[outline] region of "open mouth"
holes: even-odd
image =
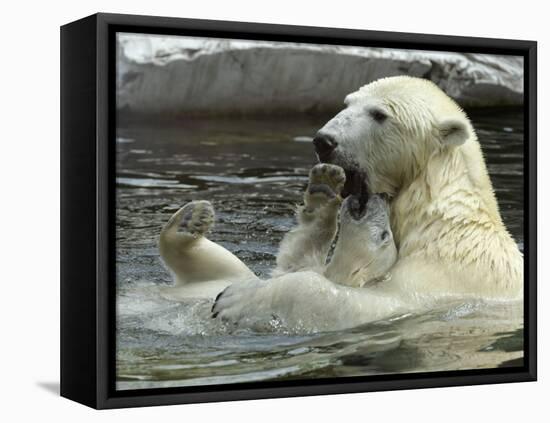
[[[368,200],[368,188],[366,175],[364,172],[353,170],[345,170],[346,176],[346,181],[341,194],[343,198],[350,197],[347,202],[350,214],[356,221],[364,217]]]

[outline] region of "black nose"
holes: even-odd
[[[318,133],[313,140],[314,147],[320,161],[324,161],[328,159],[331,153],[337,146],[337,142],[330,135]]]

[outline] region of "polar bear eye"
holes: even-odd
[[[374,110],[370,110],[369,113],[374,120],[379,123],[380,123],[384,122],[387,118],[388,116],[382,111],[378,109],[372,109]]]
[[[383,241],[384,242],[388,240],[390,235],[389,232],[390,231],[385,230],[381,233],[380,237],[382,242]]]

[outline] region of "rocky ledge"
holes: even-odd
[[[117,41],[117,106],[120,111],[142,114],[165,115],[214,115],[325,112],[332,112],[342,107],[344,97],[361,86],[381,77],[406,74],[430,79],[464,107],[485,107],[523,104],[523,59],[519,57],[461,53],[437,52],[271,42],[120,34]]]

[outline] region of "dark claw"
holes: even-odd
[[[217,294],[217,295],[214,300],[214,302],[211,308],[211,313],[213,313],[212,318],[216,318],[219,313],[219,311],[215,311],[216,306],[219,299],[223,294],[225,292],[225,288],[224,290]]]

